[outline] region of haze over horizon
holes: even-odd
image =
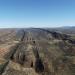
[[[55,27],[70,26],[75,26],[75,0],[0,0],[0,28],[20,28],[27,27],[25,28],[30,27]]]

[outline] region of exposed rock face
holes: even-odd
[[[24,63],[26,59],[26,57],[24,53],[25,52],[19,52],[21,53],[16,53],[15,60],[16,61],[21,64],[25,64]]]
[[[0,68],[0,72],[2,69],[1,75],[75,75],[75,66],[74,68],[75,64],[75,40],[71,38],[72,37],[67,35],[67,34],[55,32],[56,31],[50,31],[46,29],[36,28],[33,28],[29,29],[22,29],[17,30],[15,36],[14,34],[14,39],[12,43],[16,45],[10,47],[9,50],[5,50],[8,52],[5,52],[5,56],[4,57],[0,57],[2,58],[8,62],[6,66],[4,65],[3,64],[3,68],[4,69]],[[6,44],[7,45],[11,43],[7,43],[10,42],[11,41],[10,38]],[[11,38],[13,35],[12,33]],[[1,62],[0,64],[2,64]],[[8,35],[9,37],[9,34]],[[16,42],[17,41],[19,42]]]

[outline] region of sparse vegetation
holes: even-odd
[[[66,33],[64,30],[61,34],[60,29],[59,32],[53,30],[53,31],[49,29],[33,28],[29,28],[31,29],[10,29],[0,30],[0,59],[2,59],[6,60],[8,62],[3,62],[0,60],[0,75],[75,75],[75,38],[75,34],[67,34]],[[68,32],[70,33],[70,31]]]

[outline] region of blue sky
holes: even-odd
[[[10,28],[14,27],[12,28],[17,27],[15,28],[20,27],[18,28],[23,27],[53,27],[68,26],[75,26],[75,0],[0,0],[0,28]]]

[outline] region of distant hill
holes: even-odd
[[[68,34],[75,34],[75,26],[65,26],[65,27],[53,28],[48,28],[48,30],[51,30],[60,32]]]

